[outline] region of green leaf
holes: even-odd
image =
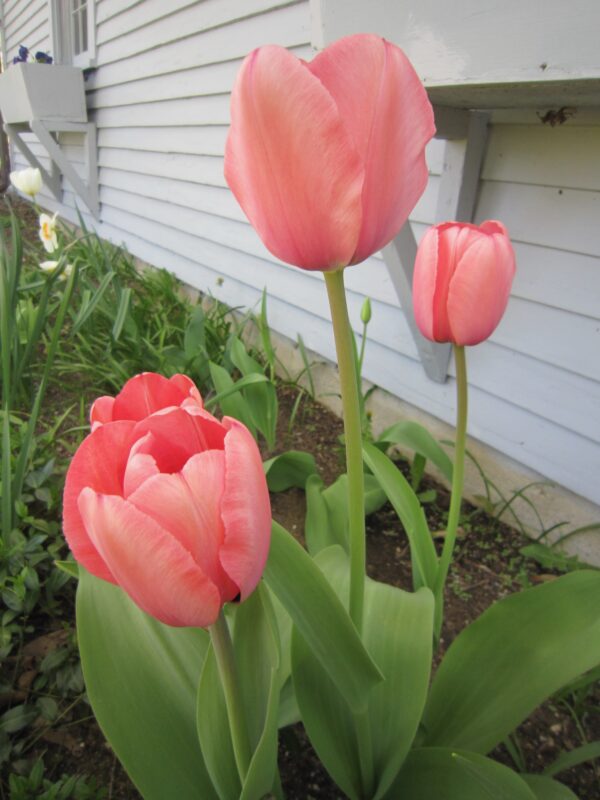
[[[21,704],[10,709],[0,716],[0,732],[7,734],[16,733],[29,725],[39,715],[37,709],[31,705]]]
[[[311,453],[294,450],[290,450],[266,461],[263,463],[269,489],[272,493],[284,491],[292,487],[304,489],[308,478],[317,473],[317,469],[314,457]]]
[[[356,723],[347,704],[301,638],[294,635],[292,649],[293,677],[302,718],[312,743],[324,764],[343,790],[352,797],[365,795],[377,798],[383,797],[399,770],[414,739],[426,700],[432,652],[434,603],[432,593],[424,588],[413,594],[388,585],[366,579],[363,639],[368,650],[384,674],[384,680],[369,692],[367,717]],[[316,561],[341,597],[348,595],[349,569],[347,557],[341,547],[332,547],[321,552]],[[354,730],[358,723],[367,727],[375,773],[375,787],[363,787],[359,768],[360,760]]]
[[[600,662],[600,572],[582,570],[562,577],[554,581],[511,596],[496,603],[456,638],[447,652],[435,676],[424,718],[427,744],[462,748],[482,753],[489,752],[526,718],[538,705],[564,685]]]
[[[272,790],[277,764],[277,731],[278,703],[281,684],[279,671],[280,658],[277,622],[266,587],[261,585],[244,603],[233,610],[233,643],[237,673],[252,755],[250,766],[242,789],[236,764],[224,694],[213,648],[209,648],[198,690],[197,719],[198,734],[208,770],[222,800],[260,800]]]
[[[536,800],[578,800],[577,796],[567,787],[563,784],[548,777],[537,775],[522,775],[521,777],[533,792]]]
[[[314,556],[322,549],[337,544],[349,551],[348,515],[347,506],[347,474],[342,474],[329,487],[324,488],[321,478],[317,475],[310,478],[306,485],[306,497],[307,509],[305,521],[305,534],[308,550]],[[372,475],[365,474],[365,514],[369,514],[379,509],[387,501],[387,497],[380,487],[376,478]]]
[[[275,446],[276,428],[278,412],[278,401],[274,384],[268,380],[255,386],[248,386],[244,392],[244,396],[251,410],[252,416],[257,427],[264,437],[270,450]],[[234,336],[231,340],[230,354],[232,362],[246,378],[254,375],[260,375],[266,379],[262,365],[249,356],[244,345],[240,339]]]
[[[551,765],[544,770],[544,775],[551,777],[586,761],[600,758],[600,741],[597,740],[586,744],[567,752],[562,753]]]
[[[385,445],[386,449],[392,445],[403,445],[423,456],[437,467],[448,481],[452,483],[453,468],[452,461],[442,447],[432,436],[426,428],[413,421],[400,421],[387,429],[377,438],[376,445]]]
[[[261,583],[252,596],[236,609],[234,628],[234,648],[246,716],[249,726],[250,740],[253,756],[240,800],[259,800],[269,793],[273,786],[277,765],[277,744],[279,696],[282,682],[280,645],[277,621],[267,587]]]
[[[524,780],[509,768],[478,754],[442,748],[421,748],[411,751],[400,773],[386,796],[386,800],[397,800],[401,798],[413,800],[535,800],[535,796]]]
[[[57,568],[71,577],[78,579],[79,577],[79,565],[74,561],[54,561],[54,564]]]
[[[304,532],[306,543],[308,550],[313,557],[326,547],[338,543],[330,529],[330,522],[329,509],[323,495],[324,485],[320,476],[316,474],[309,477],[306,483],[306,510]]]
[[[81,568],[77,594],[77,630],[87,692],[96,717],[109,742],[145,800],[163,800],[167,797],[176,797],[180,800],[218,800],[204,764],[196,733],[196,689],[208,645],[208,636],[204,630],[185,628],[171,628],[142,613],[120,588],[96,578]]]
[[[410,544],[413,567],[413,582],[416,588],[423,585],[433,589],[435,585],[438,566],[436,552],[422,507],[414,491],[401,473],[391,460],[375,446],[365,442],[363,448],[365,462],[371,470],[396,511],[406,531]]]
[[[241,782],[237,767],[229,725],[225,697],[214,650],[211,644],[205,659],[198,687],[196,715],[196,720],[198,737],[208,772],[218,794],[219,800],[238,800],[241,792]]]
[[[112,271],[105,274],[93,295],[84,291],[84,300],[81,305],[78,315],[73,324],[72,331],[73,334],[77,333],[94,311],[115,276],[115,272]]]
[[[372,687],[382,679],[382,675],[365,648],[349,616],[332,588],[317,565],[287,531],[273,522],[270,552],[264,575],[267,585],[286,610],[313,653],[323,666],[353,710],[359,712],[365,709],[368,694]]]
[[[365,473],[364,477],[365,497],[365,514],[368,515],[378,511],[387,501],[387,496],[381,487],[378,480],[371,474]]]
[[[119,303],[112,330],[112,335],[115,341],[119,339],[128,314],[132,295],[132,289],[128,287],[121,290]]]
[[[184,348],[185,358],[189,361],[206,351],[205,319],[205,315],[201,306],[196,306],[191,313],[189,320],[184,332]]]
[[[218,394],[217,395],[218,401],[214,398],[205,404],[207,408],[211,408],[217,401],[223,413],[223,414],[239,420],[248,428],[256,440],[257,434],[256,427],[252,419],[250,409],[229,374],[225,368],[210,361],[209,366],[212,381]]]

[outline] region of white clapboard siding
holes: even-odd
[[[536,124],[515,130],[515,126],[507,125],[493,126],[482,178],[517,183],[534,183],[539,186],[567,188],[596,191],[600,185],[600,127],[575,127],[570,121],[566,124],[553,126],[543,125],[539,119]],[[536,158],[532,159],[532,151],[536,152]],[[595,151],[597,158],[589,158]],[[569,158],[565,158],[565,153],[569,153]]]
[[[495,217],[504,221],[514,241],[542,245],[560,250],[596,256],[600,256],[600,240],[598,224],[600,217],[600,191],[592,191],[558,188],[518,183],[483,181],[478,208],[478,221]]]
[[[102,63],[108,65],[151,50],[154,51],[168,41],[174,43],[189,38],[189,31],[196,31],[199,20],[204,32],[216,30],[236,18],[240,20],[251,18],[263,12],[298,4],[298,0],[286,0],[277,3],[272,0],[246,0],[242,3],[237,0],[206,0],[202,3],[170,3],[150,1],[144,8],[133,9],[127,16],[127,22],[131,22],[131,26],[125,35],[114,35],[114,20],[99,26],[99,36],[102,43]]]
[[[168,76],[172,73],[206,64],[244,57],[254,46],[276,42],[286,47],[306,44],[309,39],[309,26],[306,2],[297,4],[236,21],[226,26],[202,32],[202,3],[195,6],[194,25],[188,25],[185,31],[186,38],[171,42],[160,39],[152,50],[145,49],[127,58],[103,65],[103,41],[98,44],[98,62],[104,66],[94,77],[93,89],[156,75]]]
[[[267,251],[237,205],[223,178],[223,156],[229,118],[229,93],[243,57],[255,47],[272,42],[287,46],[302,58],[310,58],[310,0],[244,0],[162,1],[96,0],[97,66],[86,84],[88,106],[98,131],[98,182],[102,216],[97,231],[149,263],[172,270],[186,282],[236,307],[255,307],[267,286],[269,319],[274,329],[295,339],[300,331],[308,348],[335,360],[330,322],[322,276],[285,265]],[[600,463],[600,159],[600,116],[581,112],[560,127],[544,126],[534,110],[494,112],[476,211],[476,219],[501,218],[514,240],[518,269],[507,314],[488,342],[469,350],[470,432],[481,440],[590,499],[600,502],[597,474]],[[360,331],[359,311],[366,295],[372,298],[373,316],[370,327],[364,376],[407,401],[450,423],[454,417],[454,365],[445,384],[432,383],[426,376],[380,253],[345,272],[350,316],[355,330]],[[45,1],[6,0],[7,41],[12,58],[22,31],[32,33],[43,49],[50,49]],[[434,139],[426,149],[431,181],[410,218],[417,241],[434,220],[446,147]],[[76,223],[75,198],[67,182],[62,206],[49,198],[46,204]],[[60,139],[79,169],[83,168],[83,154],[76,136]]]

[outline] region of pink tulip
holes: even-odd
[[[113,412],[119,413],[120,400],[128,398],[123,418],[101,422],[78,448],[67,473],[64,496],[64,532],[75,559],[96,576],[119,585],[143,611],[172,626],[207,627],[215,621],[223,604],[238,597],[243,601],[253,591],[261,577],[268,554],[271,522],[270,502],[260,454],[252,436],[240,422],[226,417],[220,422],[196,402],[174,401],[163,383],[165,408],[155,409],[160,376],[146,375],[132,379],[114,401]],[[196,401],[201,399],[194,385],[181,375],[170,380]],[[151,387],[147,396],[139,388]],[[139,405],[128,403],[134,397]]]
[[[432,341],[453,343],[460,346],[477,344],[489,337],[499,323],[506,308],[515,271],[515,258],[513,249],[505,227],[498,221],[486,221],[481,226],[465,223],[449,222],[430,227],[419,246],[415,263],[413,283],[413,299],[415,320],[422,334]]]
[[[190,378],[179,373],[168,379],[159,374],[146,372],[137,375],[129,380],[116,397],[104,396],[97,398],[92,405],[90,412],[90,421],[92,430],[104,423],[123,419],[140,420],[161,409],[171,406],[186,406],[195,405],[202,409],[202,400],[197,388]]]
[[[435,132],[432,109],[424,89],[406,56],[398,47],[372,34],[360,34],[341,39],[318,54],[310,64],[302,61],[283,48],[271,45],[254,50],[244,61],[231,97],[231,125],[225,152],[225,178],[267,248],[281,260],[309,270],[332,270],[362,261],[388,243],[397,234],[425,188],[428,175],[423,148]]]

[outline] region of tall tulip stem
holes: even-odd
[[[244,784],[251,760],[251,752],[247,726],[244,714],[235,661],[233,647],[228,625],[222,609],[217,619],[209,629],[224,693],[235,759],[242,785]]]
[[[350,600],[349,604],[350,616],[360,634],[362,630],[366,555],[364,497],[364,479],[362,455],[362,435],[358,380],[352,334],[348,313],[344,285],[344,270],[324,272],[332,318],[340,379],[343,411],[346,455],[346,465],[348,480],[348,506],[350,553]]]
[[[443,548],[438,568],[438,576],[436,584],[436,600],[438,608],[436,623],[436,636],[439,637],[442,622],[443,592],[454,550],[460,516],[464,478],[464,472],[468,403],[468,387],[465,350],[464,346],[453,345],[455,359],[457,404],[456,417],[456,435],[451,499],[446,532]]]

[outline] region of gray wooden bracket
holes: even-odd
[[[95,219],[99,219],[99,208],[97,174],[97,147],[95,123],[80,123],[63,121],[33,120],[26,124],[5,124],[5,130],[31,166],[40,170],[43,179],[55,198],[62,203],[62,189],[60,175],[63,174]],[[62,132],[84,133],[85,171],[87,179],[82,179],[66,156],[55,135]],[[46,170],[21,136],[22,133],[31,131],[36,135],[40,143],[46,150],[51,160],[51,172]]]
[[[436,127],[436,138],[446,139],[446,146],[435,218],[436,222],[451,220],[469,222],[473,220],[482,163],[486,148],[490,115],[485,112],[471,111],[447,107],[434,107]],[[417,328],[414,318],[412,299],[412,282],[417,243],[408,221],[392,242],[383,249],[383,256],[426,373],[433,380],[442,384],[446,380],[451,348],[450,344],[438,344],[425,339]]]

